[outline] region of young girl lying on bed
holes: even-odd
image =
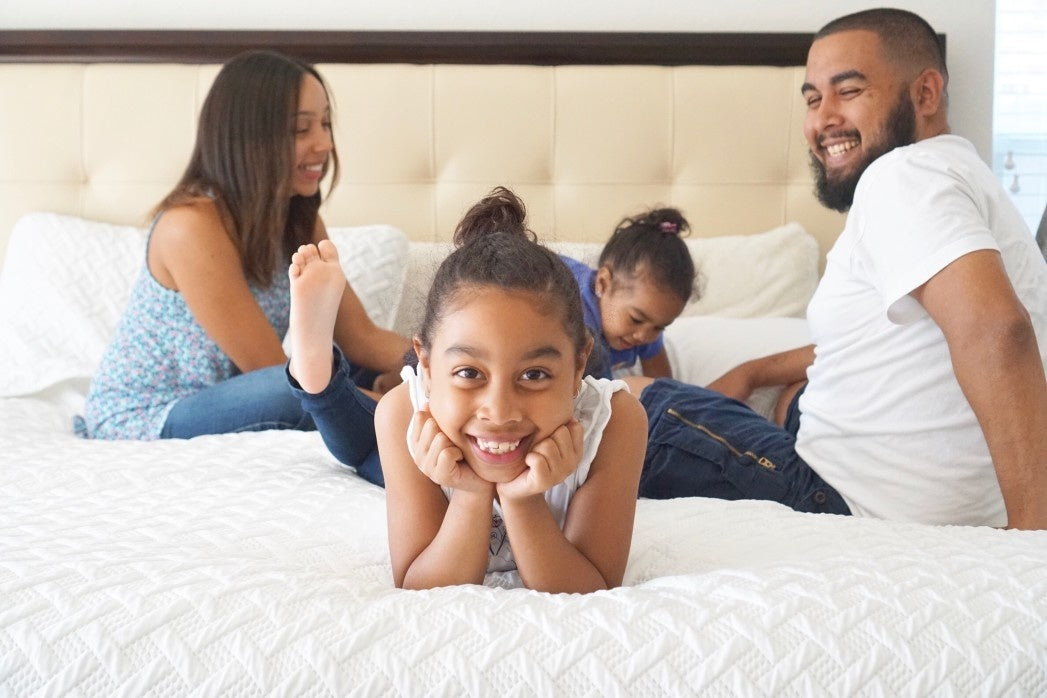
[[[501,187],[475,205],[460,222],[454,237],[456,248],[440,266],[428,297],[424,321],[413,343],[418,365],[403,369],[404,382],[383,396],[374,419],[387,493],[389,543],[395,586],[421,588],[484,582],[487,573],[516,571],[526,587],[551,592],[586,592],[621,585],[628,557],[646,432],[645,412],[623,383],[584,375],[593,340],[584,324],[579,294],[572,273],[554,253],[535,242],[525,223],[525,206],[513,193]],[[342,366],[332,365],[331,330],[338,289],[344,282],[333,245],[302,248],[291,265],[292,305],[290,373],[306,392],[330,397],[316,422],[330,444],[361,406]]]
[[[327,89],[315,68],[275,52],[255,51],[232,58],[217,75],[201,110],[195,144],[183,178],[158,206],[148,238],[144,264],[114,338],[94,375],[78,431],[89,437],[109,439],[189,438],[197,435],[277,428],[313,429],[313,422],[287,387],[281,341],[288,324],[289,300],[287,265],[291,255],[300,245],[328,238],[319,214],[321,180],[330,170],[332,187],[337,177],[337,158],[331,131],[331,113]],[[352,361],[376,372],[397,372],[408,340],[373,324],[355,293],[343,278],[334,336]]]
[[[637,217],[626,217],[619,224],[602,250],[595,270],[583,262],[564,256],[564,261],[572,271],[581,291],[586,323],[595,335],[598,343],[595,349],[597,374],[607,378],[628,374],[639,359],[643,375],[655,378],[673,376],[663,341],[663,329],[678,317],[695,292],[695,269],[689,250],[682,237],[689,229],[689,224],[680,211],[674,208],[659,208]]]

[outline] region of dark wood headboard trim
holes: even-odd
[[[508,64],[541,65],[582,64],[699,65],[750,65],[803,66],[813,35],[806,33],[770,33],[526,32],[369,31],[253,31],[129,30],[0,30],[0,62],[17,63],[81,62],[202,63],[222,62],[245,49],[271,48],[310,62]]]

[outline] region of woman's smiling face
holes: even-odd
[[[292,193],[305,197],[314,196],[319,190],[320,182],[327,170],[328,159],[334,147],[331,129],[331,117],[328,96],[322,84],[313,75],[307,74],[302,77],[294,127],[294,145],[292,181]]]

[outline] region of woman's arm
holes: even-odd
[[[361,366],[383,373],[398,373],[403,364],[403,357],[410,348],[410,341],[404,337],[375,325],[351,285],[347,282],[336,320],[334,335],[335,341],[349,362],[356,366]],[[328,238],[324,224],[318,215],[313,238],[313,244]]]
[[[570,503],[564,530],[559,529],[542,494],[516,499],[500,498],[513,552],[521,578],[528,588],[552,592],[587,592],[619,586],[623,580],[630,548],[639,479],[646,446],[647,425],[645,412],[634,395],[620,390],[612,398],[612,414],[585,482],[575,493]]]
[[[197,203],[173,208],[165,212],[158,221],[152,234],[147,261],[150,271],[160,284],[181,294],[195,320],[242,372],[283,363],[286,359],[280,339],[250,291],[238,250],[226,231],[213,202],[203,198]]]
[[[476,491],[456,489],[449,502],[438,484],[422,471],[408,450],[406,439],[408,424],[414,417],[407,386],[402,383],[383,396],[376,410],[375,422],[379,452],[386,488],[389,545],[394,582],[397,587],[418,589],[459,584],[483,584],[488,562],[493,494],[493,485]],[[431,473],[439,467],[447,469],[461,459],[461,452],[433,427],[425,434],[419,433],[420,419],[415,430],[424,451],[416,450],[424,458],[423,465]]]

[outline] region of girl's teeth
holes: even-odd
[[[494,454],[502,454],[510,452],[516,449],[520,442],[519,440],[511,442],[499,442],[482,440],[477,438],[477,444],[481,450]]]

